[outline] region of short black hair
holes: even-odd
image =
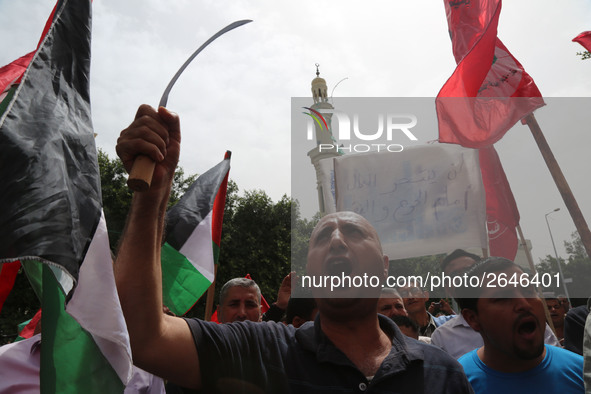
[[[508,268],[515,266],[520,268],[519,266],[510,260],[502,257],[490,257],[477,263],[466,272],[468,280],[462,287],[457,288],[456,292],[457,296],[455,298],[459,305],[460,309],[469,309],[477,312],[477,303],[482,290],[485,286],[482,285],[477,287],[470,286],[470,278],[475,277],[481,278],[486,272],[496,272],[503,271]]]
[[[445,257],[442,261],[440,265],[442,273],[443,272],[445,272],[445,269],[450,262],[458,258],[464,257],[468,257],[472,259],[476,262],[479,262],[482,258],[476,254],[470,253],[462,249],[456,249]]]
[[[419,328],[417,323],[413,320],[407,316],[399,315],[395,315],[390,318],[399,326],[403,326],[410,327],[413,331],[417,333],[419,332]]]

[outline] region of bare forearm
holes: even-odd
[[[168,192],[156,193],[145,192],[134,194],[132,205],[117,255],[115,266],[115,274],[119,296],[130,334],[133,351],[144,346],[150,335],[158,335],[162,329],[162,284],[160,262],[160,253],[166,205]]]
[[[162,280],[160,254],[166,208],[169,194],[169,189],[162,195],[136,194],[134,198],[115,265],[115,274],[121,303],[130,335],[134,364],[150,372],[186,387],[200,388],[199,361],[192,337],[187,325],[182,319],[165,315],[162,306]]]
[[[138,154],[146,155],[156,162],[150,188],[146,191],[134,194],[125,230],[122,236],[115,264],[115,277],[121,303],[130,335],[134,364],[154,374],[185,386],[198,388],[200,380],[198,356],[190,330],[183,319],[164,315],[162,304],[161,243],[163,237],[165,214],[175,170],[180,152],[180,126],[178,116],[161,107],[157,110],[147,105],[141,105],[134,120],[129,127],[122,131],[117,143],[117,152],[128,172]]]

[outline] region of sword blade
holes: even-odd
[[[169,83],[164,92],[160,100],[159,106],[166,107],[168,99],[169,93],[179,77],[196,56],[211,43],[219,37],[224,34],[238,27],[248,23],[252,22],[252,20],[241,20],[232,23],[222,29],[212,36],[195,51],[179,69]]]

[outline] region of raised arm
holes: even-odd
[[[137,155],[144,154],[155,160],[156,164],[150,189],[143,192],[135,192],[124,232],[121,238],[115,264],[115,278],[130,337],[134,363],[141,368],[185,387],[200,388],[199,361],[191,332],[183,319],[163,314],[160,254],[166,208],[180,151],[180,128],[178,116],[161,107],[157,110],[147,105],[141,105],[135,119],[128,128],[122,131],[117,143],[117,152],[128,173]]]

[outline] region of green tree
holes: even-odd
[[[410,276],[417,276],[421,277],[423,281],[428,281],[428,276],[437,276],[441,274],[441,270],[440,266],[441,262],[445,256],[445,254],[439,254],[437,255],[430,255],[418,257],[395,260],[390,260],[389,271],[389,276],[393,278],[403,276],[407,278]],[[423,282],[422,289],[430,292],[431,301],[435,301],[446,296],[441,286],[435,287],[431,290],[429,283]]]
[[[126,186],[127,174],[120,159],[110,159],[106,153],[99,149],[98,152],[98,160],[101,179],[101,185],[103,204],[103,209],[109,233],[110,248],[114,250],[125,224],[126,219],[131,203],[133,192]]]
[[[294,201],[292,207],[292,216],[291,221],[292,225],[291,234],[291,247],[292,269],[296,271],[299,276],[304,275],[306,266],[309,241],[312,231],[320,219],[321,216],[319,212],[314,215],[312,219],[302,219],[300,216],[298,201]]]
[[[225,282],[234,277],[242,277],[249,273],[257,283],[266,297],[272,302],[283,277],[290,272],[291,234],[291,211],[292,203],[291,199],[284,195],[277,203],[273,203],[270,197],[263,191],[247,191],[243,197],[236,196],[237,188],[228,194],[229,200],[225,209],[220,257],[216,282],[218,291]]]
[[[572,279],[572,283],[568,283],[567,286],[571,299],[572,306],[582,305],[586,303],[587,298],[591,296],[591,289],[588,287],[591,282],[591,259],[587,255],[578,232],[573,232],[570,241],[565,241],[564,244],[568,257],[565,259],[559,257],[559,261],[564,277]],[[547,273],[554,277],[558,271],[557,261],[555,257],[548,255],[537,264],[537,271],[542,274]],[[553,284],[550,288],[543,290],[559,294],[565,293],[561,282],[557,287],[555,278]]]

